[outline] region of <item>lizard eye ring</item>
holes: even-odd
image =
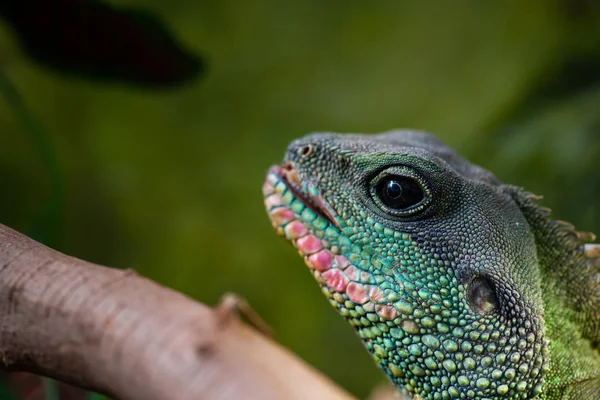
[[[405,167],[393,167],[382,172],[373,179],[371,186],[371,195],[378,207],[387,213],[396,216],[410,216],[421,212],[430,202],[431,197],[430,192],[424,180],[409,169]]]

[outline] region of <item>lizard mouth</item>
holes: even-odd
[[[274,177],[284,183],[287,188],[295,198],[331,225],[341,230],[339,225],[336,220],[336,213],[323,199],[319,194],[311,194],[302,189],[300,180],[292,164],[287,162],[280,165],[276,165],[270,168],[268,175]]]
[[[334,296],[343,296],[340,301],[344,305],[346,300],[360,306],[365,310],[374,313],[384,321],[393,321],[398,315],[398,311],[391,305],[382,289],[373,283],[375,280],[371,273],[358,265],[360,256],[350,240],[344,233],[336,219],[336,214],[318,194],[312,194],[310,189],[304,189],[292,165],[286,163],[271,167],[263,184],[264,203],[273,227],[277,233],[296,247],[315,278],[324,290]]]

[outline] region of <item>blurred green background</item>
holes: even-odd
[[[600,5],[593,1],[542,0],[505,2],[329,1],[263,1],[119,0],[110,4],[139,6],[160,15],[182,42],[205,57],[210,68],[195,84],[174,90],[154,91],[71,78],[42,69],[23,54],[8,28],[0,23],[0,67],[43,128],[43,139],[32,137],[5,96],[0,97],[0,221],[22,232],[29,233],[61,251],[96,263],[130,268],[205,303],[214,304],[225,291],[242,294],[275,331],[277,340],[357,395],[364,398],[383,379],[352,330],[327,303],[294,249],[274,234],[263,209],[261,186],[267,168],[280,160],[289,140],[311,131],[376,132],[404,126],[433,132],[468,158],[495,172],[499,178],[545,196],[543,203],[553,209],[555,217],[573,222],[579,229],[600,232],[600,179],[600,22]],[[57,161],[58,187],[40,148]]]

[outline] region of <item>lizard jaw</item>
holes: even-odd
[[[398,312],[389,302],[380,288],[374,284],[372,274],[359,266],[356,250],[349,238],[337,227],[329,222],[328,218],[315,211],[306,204],[283,178],[282,166],[275,166],[270,169],[263,185],[264,202],[272,224],[279,236],[283,237],[296,247],[313,275],[334,307],[339,308],[347,301],[360,306],[366,310],[376,314],[385,322],[397,318]]]

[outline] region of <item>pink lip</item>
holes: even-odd
[[[291,163],[285,163],[280,165],[274,165],[269,169],[269,173],[274,175],[283,182],[296,198],[318,215],[322,217],[332,225],[341,230],[341,228],[336,220],[337,213],[330,207],[320,195],[313,195],[301,189],[300,184],[300,179]]]

